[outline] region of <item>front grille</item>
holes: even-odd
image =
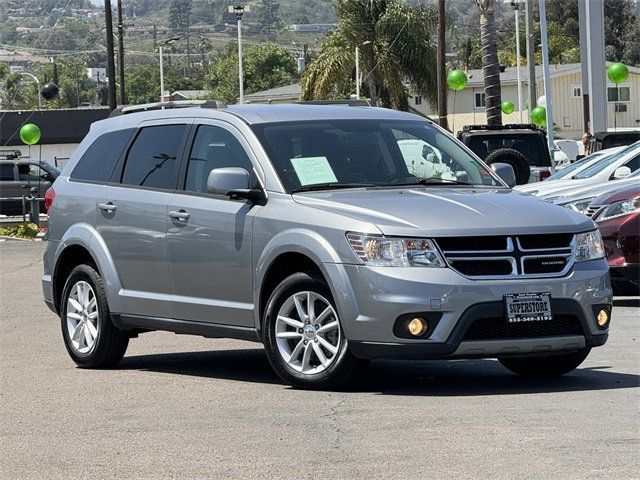
[[[589,217],[593,217],[599,212],[602,207],[600,206],[589,206],[585,214]]]
[[[573,315],[563,314],[553,315],[553,320],[528,322],[508,323],[503,317],[487,318],[475,320],[468,328],[463,337],[462,341],[479,340],[495,340],[519,338],[572,335],[584,335],[584,331],[578,318]]]
[[[574,234],[545,234],[541,235],[467,237],[444,237],[435,239],[449,266],[463,275],[471,278],[480,279],[515,277],[549,277],[565,275],[572,266],[574,258]]]
[[[465,275],[472,276],[505,275],[510,275],[513,271],[513,267],[511,262],[507,260],[459,260],[453,259],[449,262],[456,270]]]

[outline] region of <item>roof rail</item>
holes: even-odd
[[[228,106],[223,102],[219,100],[184,100],[182,101],[177,101],[159,102],[119,107],[112,111],[109,117],[112,117],[127,114],[153,110],[159,110],[181,108],[198,107],[203,108],[224,109]]]
[[[5,160],[10,160],[19,159],[21,156],[21,151],[16,149],[12,150],[0,150],[0,158],[7,159]]]
[[[534,124],[509,124],[500,126],[486,125],[466,125],[463,127],[463,131],[478,130],[495,130],[518,129],[530,129],[541,130]]]
[[[343,105],[352,106],[371,107],[372,105],[368,99],[346,99],[342,100],[318,100],[300,101],[295,103],[306,105]]]

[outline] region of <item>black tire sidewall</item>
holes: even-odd
[[[110,328],[115,328],[110,322],[110,312],[108,306],[103,282],[100,276],[92,266],[83,264],[76,267],[72,270],[65,284],[60,304],[60,315],[62,332],[65,346],[71,358],[78,366],[85,367],[93,367],[103,355],[104,344],[104,339],[107,334],[106,330]],[[90,285],[94,292],[98,313],[98,318],[97,327],[98,333],[93,347],[88,353],[84,354],[76,351],[72,345],[67,326],[66,314],[67,312],[67,303],[70,292],[74,285],[80,281],[85,281]]]
[[[521,152],[511,148],[499,148],[488,154],[484,161],[490,165],[493,163],[505,163],[511,165],[514,170],[517,185],[527,184],[529,180],[531,170],[526,158]]]
[[[309,375],[298,372],[289,367],[279,353],[276,341],[275,330],[275,320],[278,312],[286,300],[295,293],[302,291],[312,291],[321,295],[330,302],[335,311],[340,315],[330,290],[325,281],[320,277],[305,273],[297,273],[288,277],[278,285],[269,298],[265,312],[262,328],[264,344],[268,359],[272,367],[281,379],[296,387],[312,389],[325,388],[341,385],[354,369],[354,365],[357,361],[353,358],[348,349],[348,343],[339,317],[341,333],[341,338],[337,356],[328,368],[317,374]]]

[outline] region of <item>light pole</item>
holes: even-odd
[[[544,0],[539,0],[541,46],[544,76],[543,78],[546,101],[546,117],[547,135],[548,147],[552,155],[555,148],[553,130],[553,102],[550,81],[548,45],[546,15],[545,4]]]
[[[516,57],[517,79],[517,88],[518,108],[520,119],[520,123],[522,123],[522,99],[520,61],[520,53],[519,30],[519,15],[521,0],[511,0],[510,4],[514,7],[515,15],[515,22],[516,44]]]
[[[23,76],[28,76],[34,80],[37,84],[38,107],[39,110],[41,110],[41,95],[40,90],[41,90],[40,86],[40,82],[38,78],[34,75],[30,73],[26,72],[21,72],[22,77]]]
[[[238,49],[238,66],[239,88],[239,103],[243,105],[244,101],[243,69],[242,44],[242,17],[244,13],[250,12],[250,7],[243,5],[234,5],[228,7],[228,13],[235,13],[237,18],[237,27]]]
[[[372,43],[372,41],[365,41],[355,47],[355,66],[356,88],[356,99],[359,100],[360,98],[360,86],[361,84],[359,60],[359,48]]]
[[[161,42],[158,45],[159,55],[160,77],[160,102],[164,102],[164,82],[163,61],[163,49],[162,47],[174,41],[180,40],[182,37],[176,36]]]

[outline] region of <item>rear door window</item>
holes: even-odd
[[[81,157],[81,158],[69,177],[73,180],[78,180],[102,182],[108,182],[111,176],[115,166],[121,154],[135,129],[124,129],[106,133],[97,138]]]
[[[173,124],[172,125],[152,126],[142,128],[128,152],[122,176],[122,184],[134,185],[153,188],[172,189],[176,188],[179,170],[179,155],[180,147],[188,130],[187,124]]]
[[[13,181],[15,180],[14,173],[14,165],[12,164],[0,164],[0,181]]]

